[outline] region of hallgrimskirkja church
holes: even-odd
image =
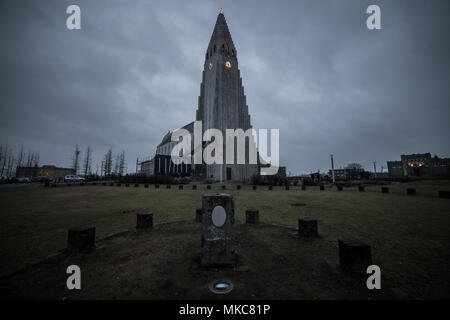
[[[202,121],[203,134],[206,130],[213,128],[220,130],[225,138],[225,129],[241,129],[245,131],[252,128],[251,121],[238,65],[238,53],[231,36],[224,14],[221,9],[205,54],[205,59],[195,120]],[[254,142],[253,138],[248,137],[245,149],[245,164],[237,164],[236,158],[233,164],[190,164],[175,165],[171,160],[171,152],[177,142],[171,141],[171,130],[163,138],[161,142],[157,147],[155,155],[140,162],[140,172],[145,174],[166,175],[184,177],[191,177],[198,180],[222,181],[249,181],[252,176],[258,172],[258,164],[249,164],[249,145]],[[189,131],[193,144],[194,121],[181,128]],[[223,153],[225,157],[225,142]],[[206,147],[204,141],[202,148]],[[235,151],[234,157],[238,156]]]

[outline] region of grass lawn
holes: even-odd
[[[163,184],[156,190],[152,184],[148,189],[141,184],[139,188],[120,186],[70,186],[61,185],[56,188],[17,189],[0,189],[0,249],[1,273],[11,271],[27,262],[47,255],[65,247],[68,228],[83,225],[96,225],[98,237],[134,226],[136,221],[135,212],[146,211],[154,213],[154,223],[184,219],[194,219],[196,208],[201,207],[201,194],[209,192],[225,192],[234,195],[236,219],[245,220],[245,209],[255,208],[260,210],[260,221],[296,226],[298,217],[313,217],[319,220],[319,232],[323,238],[332,242],[338,239],[351,239],[363,241],[372,246],[373,263],[380,265],[384,277],[416,296],[422,298],[450,298],[450,200],[437,198],[437,190],[450,190],[450,181],[423,181],[406,184],[390,185],[390,194],[381,194],[381,186],[366,187],[366,192],[358,192],[357,188],[346,188],[342,191],[331,190],[319,191],[319,187],[309,187],[305,192],[294,186],[288,192],[281,187],[276,187],[270,192],[267,187],[258,186],[256,191],[251,190],[251,186],[243,186],[243,190],[235,190],[236,186],[228,185],[225,191],[218,185],[213,185],[211,190],[206,190],[206,185],[199,185],[197,190],[192,190],[190,185],[185,185],[183,190],[179,190],[177,185],[167,190]],[[406,196],[406,187],[415,187],[418,195]],[[291,204],[306,204],[297,207]]]

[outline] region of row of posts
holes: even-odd
[[[450,191],[442,190],[438,190],[438,198],[445,198],[450,199]],[[406,188],[406,195],[416,195],[417,193],[415,188]],[[381,193],[390,193],[389,187],[381,187]],[[358,192],[365,192],[365,186],[363,185],[358,185]],[[343,191],[343,185],[336,185],[338,191]],[[155,190],[160,188],[160,184],[155,184],[154,186]],[[324,185],[320,185],[319,187],[321,191],[324,191],[325,189]],[[197,185],[193,184],[192,187],[193,190],[197,190]],[[185,189],[182,184],[177,187],[181,190]],[[257,190],[257,186],[253,185],[251,190]],[[267,190],[273,190],[273,186],[269,185]],[[300,190],[306,190],[306,186],[302,185]],[[166,189],[171,189],[171,185],[170,184],[166,185]],[[211,185],[206,185],[207,190],[211,190]],[[226,190],[226,185],[221,185],[222,190]],[[241,185],[237,185],[236,188],[237,190],[241,190]],[[49,188],[50,184],[47,180],[45,186]],[[149,184],[144,184],[144,188],[149,188]],[[289,190],[289,185],[285,185],[285,190]],[[131,185],[127,182],[124,187],[128,187]],[[139,187],[141,184],[134,184],[135,187]],[[103,186],[107,186],[107,183],[102,183]],[[114,186],[114,183],[110,183],[109,186]],[[117,183],[116,186],[121,186],[121,183]],[[56,184],[51,184],[52,187],[56,187]],[[67,186],[72,186],[68,182]],[[92,183],[95,185],[97,183]]]

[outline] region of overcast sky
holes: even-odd
[[[430,152],[442,157],[450,157],[449,129],[450,111],[450,0],[420,1],[305,0],[185,1],[103,0],[77,1],[49,0],[45,1],[1,0],[0,5],[0,144],[40,152],[41,163],[70,167],[74,147],[77,143],[84,152],[87,145],[93,149],[96,163],[111,146],[114,153],[126,150],[129,172],[134,172],[136,157],[152,156],[164,133],[194,121],[205,54],[219,10],[222,6],[236,48],[253,128],[280,128],[280,161],[292,174],[330,169],[329,155],[333,152],[337,168],[356,161],[372,171],[374,161],[385,166],[387,160],[399,160],[401,154]],[[77,3],[82,11],[81,30],[67,30],[66,25],[66,7]],[[381,6],[381,30],[368,30],[366,9],[371,3]]]

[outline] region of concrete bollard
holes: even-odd
[[[115,184],[119,187],[121,186],[121,183],[119,183]]]
[[[325,187],[324,189],[324,185],[320,185],[320,191],[324,191]]]
[[[225,190],[226,188],[226,186],[224,185],[222,185],[222,190]]]
[[[153,226],[153,214],[151,213],[137,213],[137,216],[136,229],[141,231],[151,229]]]
[[[77,253],[86,250],[91,249],[95,247],[95,233],[96,227],[82,227],[72,228],[68,230],[67,249],[68,253]]]
[[[233,197],[228,194],[204,194],[202,197],[202,255],[201,264],[204,266],[234,266],[236,263],[234,226],[234,204]]]
[[[136,183],[136,184],[134,185],[137,189],[140,185]]]
[[[108,183],[104,182],[103,181],[102,186],[107,186],[107,184]]]
[[[306,190],[306,185],[302,184],[301,189],[302,190]]]
[[[237,190],[241,190],[241,185],[237,185]]]
[[[416,195],[416,189],[414,188],[407,188],[406,191],[407,195]]]
[[[317,219],[301,218],[299,219],[298,220],[298,236],[303,237],[314,237],[318,236],[318,228]]]
[[[438,192],[438,196],[439,198],[443,198],[450,199],[450,191],[443,190],[439,190]]]
[[[155,189],[159,189],[159,184],[155,184]]]
[[[169,183],[167,186],[166,184],[166,189],[171,189],[171,185]]]
[[[285,185],[285,190],[289,190],[289,185]]]
[[[255,190],[257,190],[257,186],[255,185],[253,185],[252,189]]]
[[[197,185],[192,185],[192,189],[195,190],[197,190]]]
[[[269,185],[268,190],[273,190],[273,186],[271,185]]]
[[[72,185],[69,183],[67,183],[66,186],[69,187]]]
[[[92,185],[94,185],[94,186],[98,184],[95,182],[93,182]]]
[[[46,179],[45,178],[44,185],[46,187],[50,187],[50,180]]]
[[[365,189],[364,185],[359,185],[358,188],[359,193],[360,192],[364,192],[365,190]]]
[[[126,182],[125,187],[129,187],[129,183],[127,183]]]
[[[201,208],[197,208],[196,211],[196,216],[195,221],[198,222],[202,222],[202,210]]]
[[[246,217],[246,223],[249,224],[259,224],[259,211],[257,210],[247,210],[245,211]]]
[[[211,189],[211,185],[207,185],[207,190],[210,190]]]
[[[389,193],[389,188],[387,187],[382,187],[381,190],[382,193]]]
[[[357,241],[349,240],[338,240],[339,246],[339,255],[340,267],[344,270],[355,273],[361,274],[365,274],[368,266],[372,265],[371,248],[369,245]]]
[[[179,189],[182,190],[183,190],[183,185],[179,185]]]
[[[149,188],[149,184],[145,184],[144,187],[145,188]]]
[[[343,191],[343,186],[341,185],[337,185],[337,190],[339,191]]]
[[[56,183],[52,183],[52,187],[56,187],[57,186]]]
[[[114,183],[110,183],[110,186],[114,186]]]

